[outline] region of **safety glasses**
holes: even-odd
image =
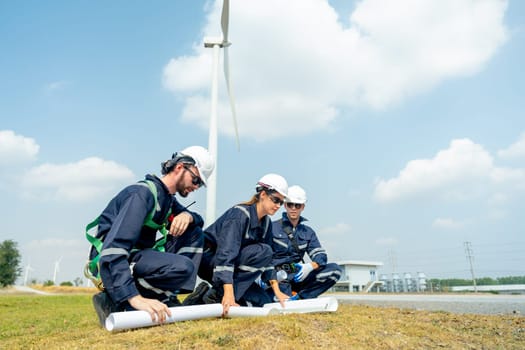
[[[201,187],[205,185],[202,179],[193,172],[189,167],[185,165],[184,168],[184,169],[188,171],[192,177],[192,184],[196,186]]]
[[[288,202],[287,204],[286,202],[286,207],[290,209],[294,209],[293,208],[297,209],[301,209],[303,206],[303,204],[297,203]]]
[[[270,199],[274,204],[278,204],[279,206],[283,205],[284,201],[281,199],[270,194],[268,194],[268,196]]]

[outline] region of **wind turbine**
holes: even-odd
[[[59,266],[60,262],[62,259],[62,257],[61,257],[56,261],[55,262],[54,267],[53,282],[56,286],[56,282],[57,274],[59,271]]]
[[[235,107],[234,99],[229,74],[229,61],[228,48],[231,44],[228,40],[229,14],[229,0],[223,0],[223,4],[221,16],[221,20],[222,38],[212,37],[204,37],[204,47],[213,49],[212,70],[211,99],[211,108],[209,130],[209,141],[208,150],[215,159],[215,170],[209,178],[207,182],[207,193],[206,224],[209,225],[216,219],[216,182],[218,170],[217,123],[218,84],[218,77],[219,55],[220,50],[222,47],[224,55],[223,59],[225,80],[232,112],[234,126],[238,150],[240,149]]]
[[[28,280],[29,276],[29,272],[31,271],[35,271],[34,270],[30,265],[30,262],[28,262],[27,266],[26,264],[25,272],[24,281],[24,285],[27,285]]]

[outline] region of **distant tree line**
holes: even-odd
[[[492,278],[488,277],[476,278],[476,285],[480,286],[483,285],[500,285],[525,284],[525,276],[509,276],[505,277]],[[435,286],[447,287],[464,286],[472,285],[473,283],[472,279],[428,279],[430,283]]]
[[[1,288],[13,285],[18,277],[22,274],[22,270],[20,266],[21,262],[21,256],[17,246],[17,242],[11,240],[0,242],[0,288]],[[60,283],[61,286],[82,286],[83,280],[78,276],[73,282],[67,281]],[[43,286],[53,286],[55,281],[48,280],[43,282]],[[31,284],[37,284],[37,279],[31,280]]]
[[[17,247],[17,243],[12,240],[7,240],[0,243],[0,288],[13,285],[22,272],[20,267],[21,257]],[[484,277],[476,279],[476,285],[490,285],[525,284],[525,276],[508,276],[506,277],[500,277],[496,278]],[[429,284],[435,288],[442,289],[458,286],[467,286],[473,284],[471,279],[428,279]],[[62,282],[61,285],[71,285],[80,286],[83,280],[77,277],[74,282]],[[53,281],[48,280],[44,282],[44,285],[54,285]]]

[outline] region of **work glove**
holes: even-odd
[[[263,289],[266,289],[270,287],[270,286],[261,279],[261,277],[258,277],[254,282],[258,285]]]
[[[299,271],[295,274],[294,278],[294,282],[302,282],[313,270],[313,265],[310,263],[301,264],[303,263],[297,263],[296,262],[295,267]]]

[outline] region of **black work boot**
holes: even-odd
[[[196,289],[183,300],[182,305],[186,306],[191,305],[199,305],[204,304],[203,297],[208,291],[210,288],[207,282],[203,281],[196,288]]]
[[[171,307],[175,307],[182,306],[182,305],[177,296],[178,295],[173,295],[168,298],[168,299],[163,301],[167,306],[171,308]]]
[[[222,298],[214,287],[211,287],[204,295],[202,299],[205,304],[210,304],[221,303],[221,300]]]
[[[111,313],[119,311],[117,306],[110,297],[105,291],[93,295],[92,300],[93,304],[99,320],[100,325],[105,328],[105,322],[107,318]]]

